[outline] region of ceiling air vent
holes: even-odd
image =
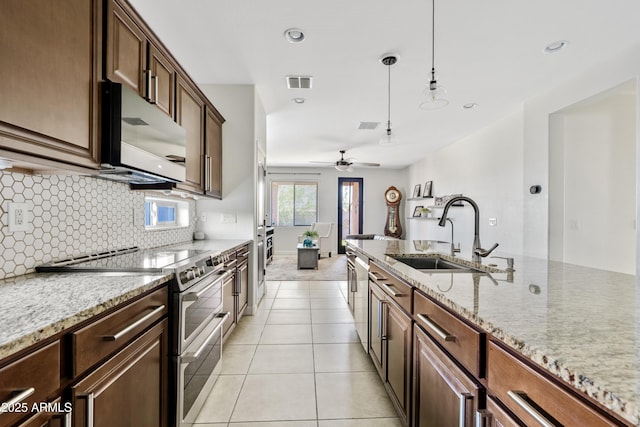
[[[378,126],[381,123],[377,122],[360,122],[357,129],[360,130],[375,130]]]
[[[287,83],[287,87],[290,89],[312,89],[312,76],[290,76],[292,75],[286,77]]]

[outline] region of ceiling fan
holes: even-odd
[[[353,170],[353,166],[378,167],[381,165],[379,163],[357,162],[353,162],[348,159],[344,159],[345,150],[340,150],[341,158],[334,162],[329,162],[311,161],[311,163],[320,163],[324,164],[333,165],[337,170],[350,172]]]

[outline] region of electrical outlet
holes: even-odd
[[[24,203],[9,203],[9,232],[28,231],[29,221],[29,216],[28,205]]]
[[[489,218],[489,225],[492,226],[497,226],[497,218]]]
[[[203,211],[200,215],[200,221],[202,222],[206,222],[206,213],[204,212]]]

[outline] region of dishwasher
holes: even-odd
[[[368,287],[369,259],[360,253],[352,251],[347,251],[348,263],[348,300],[353,316],[356,329],[361,343],[364,348],[365,352],[368,352]]]

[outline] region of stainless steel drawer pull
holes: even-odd
[[[160,305],[152,310],[151,312],[119,331],[115,334],[111,335],[103,336],[103,340],[108,341],[115,341],[122,337],[133,330],[146,322],[164,310],[165,305]]]
[[[417,317],[424,323],[439,337],[445,341],[454,342],[456,341],[456,337],[450,334],[436,323],[423,314],[418,314]]]
[[[510,398],[533,418],[541,425],[545,427],[556,427],[556,424],[550,421],[527,401],[523,396],[526,396],[526,393],[522,391],[514,391],[512,390],[507,393]]]
[[[383,283],[381,284],[384,289],[394,297],[399,297],[403,296],[403,294],[399,292],[396,291],[393,286],[385,283]]]
[[[82,398],[86,399],[87,403],[86,412],[86,427],[94,427],[94,393],[88,393],[79,395],[78,394],[78,398]]]
[[[472,394],[467,393],[463,393],[459,395],[459,427],[469,427],[471,424],[467,423],[468,412],[467,411],[468,404],[472,402],[474,397]],[[470,420],[472,424],[473,420]]]
[[[369,272],[368,275],[369,279],[376,282],[384,280],[387,278],[378,273],[374,271],[375,272]]]
[[[190,292],[185,294],[183,298],[183,300],[188,301],[195,301],[197,300],[205,293],[210,289],[221,282],[227,275],[229,274],[225,272],[219,277],[210,284],[203,289],[197,292]]]
[[[477,411],[476,412],[476,417],[475,426],[478,427],[490,427],[493,425],[492,422],[492,414],[490,413],[486,410],[479,410]]]
[[[238,254],[237,256],[242,258],[247,257],[248,257],[248,256],[250,252],[248,251],[241,254]]]
[[[13,407],[35,393],[35,389],[33,386],[22,391],[17,394],[12,398],[5,402],[0,405],[0,414],[7,412]]]
[[[195,352],[191,353],[186,353],[184,356],[180,357],[182,363],[190,363],[196,361],[199,357],[202,352],[213,338],[215,335],[224,324],[224,323],[231,314],[227,312],[222,315],[221,320],[217,326],[216,326],[212,332],[205,340]]]

